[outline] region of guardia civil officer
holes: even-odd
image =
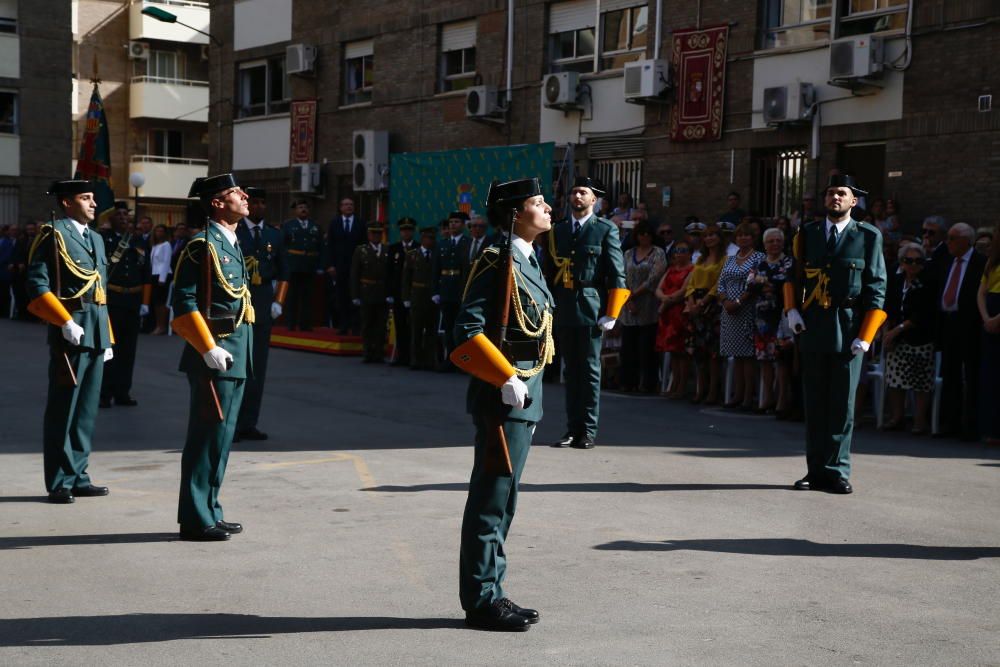
[[[54,182],[47,193],[55,197],[63,216],[41,227],[29,251],[26,285],[29,312],[48,323],[49,363],[47,400],[43,425],[44,476],[49,502],[60,504],[73,503],[76,496],[102,496],[110,493],[107,487],[93,485],[88,470],[89,458],[105,363],[113,357],[112,346],[114,342],[106,301],[106,260],[103,240],[89,226],[95,218],[96,206],[93,183],[80,179]]]
[[[290,331],[299,328],[304,331],[311,331],[314,318],[312,298],[315,282],[315,276],[322,273],[321,260],[323,253],[323,240],[320,228],[309,218],[310,210],[307,200],[301,199],[293,201],[292,206],[295,217],[285,222],[282,227],[284,244],[288,258],[289,283],[285,321]]]
[[[864,357],[877,331],[887,318],[883,309],[887,278],[882,249],[882,235],[875,226],[850,218],[859,197],[867,194],[850,175],[831,175],[825,194],[826,219],[803,224],[795,238],[792,251],[800,268],[796,284],[786,283],[784,291],[785,304],[789,326],[799,335],[805,408],[807,475],[793,484],[799,490],[818,490],[842,494],[852,493],[850,451],[854,422],[854,402]]]
[[[265,224],[266,207],[266,192],[263,188],[246,187],[249,215],[237,225],[237,234],[250,282],[250,294],[255,313],[253,345],[252,376],[247,378],[244,394],[238,417],[234,441],[249,440],[266,440],[269,436],[257,428],[260,412],[269,354],[269,344],[273,320],[281,316],[284,301],[288,287],[288,266],[282,233],[272,226]]]
[[[437,364],[437,332],[439,317],[438,308],[432,299],[434,286],[434,269],[436,262],[436,246],[437,227],[427,226],[420,229],[420,246],[409,251],[404,264],[401,282],[401,294],[403,306],[408,310],[410,327],[410,368],[416,370],[434,370]]]
[[[553,354],[552,323],[553,300],[532,249],[535,236],[551,228],[550,206],[545,202],[536,178],[493,184],[486,199],[489,222],[511,238],[509,244],[500,239],[495,246],[487,248],[472,267],[455,326],[456,347],[451,357],[454,364],[471,375],[466,404],[476,429],[474,462],[462,525],[460,561],[460,597],[468,626],[489,630],[524,631],[539,620],[539,612],[514,604],[504,589],[507,560],[505,543],[515,510],[520,476],[529,450],[535,426],[542,416],[542,372]],[[509,305],[507,335],[501,342],[495,332],[502,327],[502,310]],[[509,279],[514,288],[500,291]],[[502,249],[509,249],[509,260]],[[509,293],[509,304],[503,302]]]
[[[236,234],[238,223],[249,214],[246,195],[230,173],[195,180],[188,196],[198,197],[208,217],[205,230],[192,238],[184,249],[176,265],[172,305],[174,312],[173,328],[186,342],[181,358],[180,370],[186,373],[190,389],[190,408],[187,435],[182,457],[178,517],[181,540],[225,540],[244,529],[239,523],[225,521],[219,497],[247,379],[252,375],[253,326],[255,313],[250,292],[250,278]]]
[[[469,264],[468,237],[464,234],[465,226],[469,219],[468,215],[461,211],[453,211],[448,218],[448,237],[438,244],[435,284],[435,291],[432,298],[440,310],[446,358],[456,345],[453,334],[455,319],[462,300],[462,294],[466,281]],[[441,371],[449,371],[453,368],[447,357],[441,367]]]
[[[566,434],[552,446],[589,449],[594,447],[598,424],[601,377],[601,350],[603,333],[612,329],[629,293],[625,286],[624,260],[617,228],[614,223],[595,214],[594,207],[598,197],[604,197],[606,193],[597,182],[585,175],[576,178],[569,197],[571,215],[568,220],[556,224],[548,237],[548,260],[553,278],[552,287],[556,302],[556,335],[565,372],[567,423]]]
[[[383,227],[377,222],[371,222],[367,228],[368,242],[355,248],[352,259],[350,276],[352,304],[360,309],[361,319],[361,333],[364,363],[384,363],[384,357],[388,302],[391,298],[388,293],[389,256],[387,247],[382,244]]]
[[[136,354],[141,318],[149,315],[152,292],[151,263],[147,245],[137,235],[127,232],[128,208],[126,202],[118,201],[109,217],[112,228],[102,235],[108,261],[107,306],[115,338],[113,358],[105,364],[100,400],[100,408],[111,408],[113,399],[115,406],[134,406],[139,403],[131,395]]]
[[[391,365],[398,366],[405,366],[410,364],[410,338],[409,311],[404,305],[401,296],[403,273],[407,255],[409,251],[415,249],[418,245],[414,238],[414,231],[417,223],[410,217],[405,217],[398,220],[399,241],[389,246],[388,298],[392,313],[395,332],[395,358]]]

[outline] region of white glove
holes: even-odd
[[[360,306],[361,304],[361,299],[353,299],[351,303],[355,306]]]
[[[393,305],[394,303],[394,297],[390,296],[386,297],[386,303],[390,305]]]
[[[436,294],[431,297],[432,302],[436,305],[440,305],[441,301],[441,296]]]
[[[514,374],[501,387],[501,395],[503,403],[518,409],[523,409],[528,393],[527,385]]]
[[[796,334],[803,332],[806,328],[803,319],[797,309],[794,308],[787,311],[786,316],[789,328]]]
[[[109,347],[104,350],[103,361],[107,362],[113,359],[113,349]]]
[[[411,308],[412,303],[410,302],[412,301],[404,300],[403,303],[404,307],[407,309]]]
[[[608,316],[602,316],[598,321],[597,325],[605,332],[610,331],[614,328],[617,320]]]
[[[139,311],[140,317],[144,317],[150,314],[150,309],[148,305],[144,304],[142,304]]]
[[[76,324],[72,319],[62,325],[61,329],[63,338],[73,345],[79,345],[84,337],[84,330],[80,325]]]
[[[270,309],[271,317],[272,319],[276,319],[282,315],[283,311],[281,304],[275,301],[276,302],[272,302]]]
[[[216,346],[204,353],[202,358],[210,369],[222,371],[227,370],[233,359],[232,355],[220,346]]]
[[[868,351],[871,345],[867,342],[856,338],[851,345],[851,350],[852,354],[857,355],[862,355]]]

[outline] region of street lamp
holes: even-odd
[[[206,36],[217,46],[222,46],[221,42],[211,34],[179,21],[177,16],[170,12],[164,10],[157,7],[148,6],[141,9],[141,14],[149,17],[161,22],[168,23],[176,23]]]
[[[134,219],[138,221],[139,213],[139,189],[145,184],[145,176],[140,172],[132,172],[129,177],[129,183],[134,189],[135,212]]]

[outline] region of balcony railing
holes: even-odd
[[[135,155],[129,159],[129,173],[140,172],[145,178],[145,184],[140,190],[140,196],[171,199],[185,199],[192,183],[196,178],[208,176],[208,160],[202,159],[147,155]]]
[[[130,158],[130,162],[144,162],[170,164],[197,165],[208,166],[208,159],[174,157],[170,156],[146,155],[135,155]]]

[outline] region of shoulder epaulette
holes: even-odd
[[[871,233],[876,233],[881,234],[880,230],[872,224],[865,221],[857,221],[858,228],[866,232]]]

